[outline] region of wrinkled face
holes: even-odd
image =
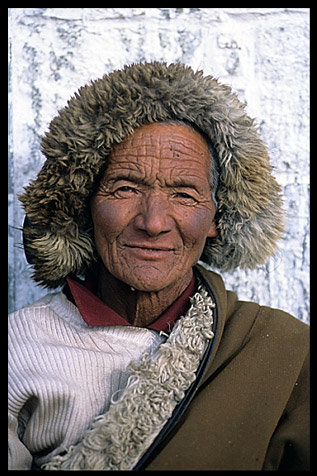
[[[197,132],[186,126],[173,124],[155,123],[142,126],[114,148],[109,158],[108,166],[97,191],[91,200],[91,207],[97,251],[104,265],[112,275],[129,285],[141,291],[159,291],[176,283],[180,278],[189,273],[200,257],[207,237],[217,236],[216,226],[214,222],[215,206],[212,200],[208,177],[210,165],[210,156],[208,146],[204,138]]]

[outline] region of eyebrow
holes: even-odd
[[[121,173],[118,174],[108,178],[105,182],[109,182],[112,183],[122,181],[120,180],[125,181],[141,185],[147,185],[146,180],[143,178],[133,175]],[[171,183],[166,183],[167,188],[188,188],[196,190],[199,194],[199,189],[194,183],[190,182],[187,181],[182,178],[178,177],[176,177],[174,181]]]
[[[109,182],[111,183],[121,181],[126,181],[138,184],[144,184],[144,180],[141,178],[136,176],[126,175],[122,173],[121,174],[115,175],[106,179],[104,179],[104,182]]]

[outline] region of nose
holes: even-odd
[[[150,237],[155,237],[163,233],[168,233],[171,229],[171,218],[169,212],[168,200],[163,193],[157,192],[149,192],[142,200],[140,211],[136,216],[134,223],[137,230],[146,232]]]

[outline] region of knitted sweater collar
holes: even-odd
[[[69,448],[65,454],[53,456],[51,460],[41,468],[47,470],[132,470],[158,436],[196,379],[196,373],[203,358],[208,345],[214,338],[213,328],[213,310],[215,306],[205,287],[200,283],[198,290],[191,299],[191,306],[185,315],[178,319],[167,341],[159,347],[154,355],[144,354],[140,360],[130,364],[130,376],[127,386],[117,401],[113,400],[108,412],[97,417],[90,428],[76,445]]]

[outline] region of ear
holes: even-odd
[[[208,238],[212,238],[217,236],[218,234],[218,232],[215,221],[213,221],[207,235]]]

